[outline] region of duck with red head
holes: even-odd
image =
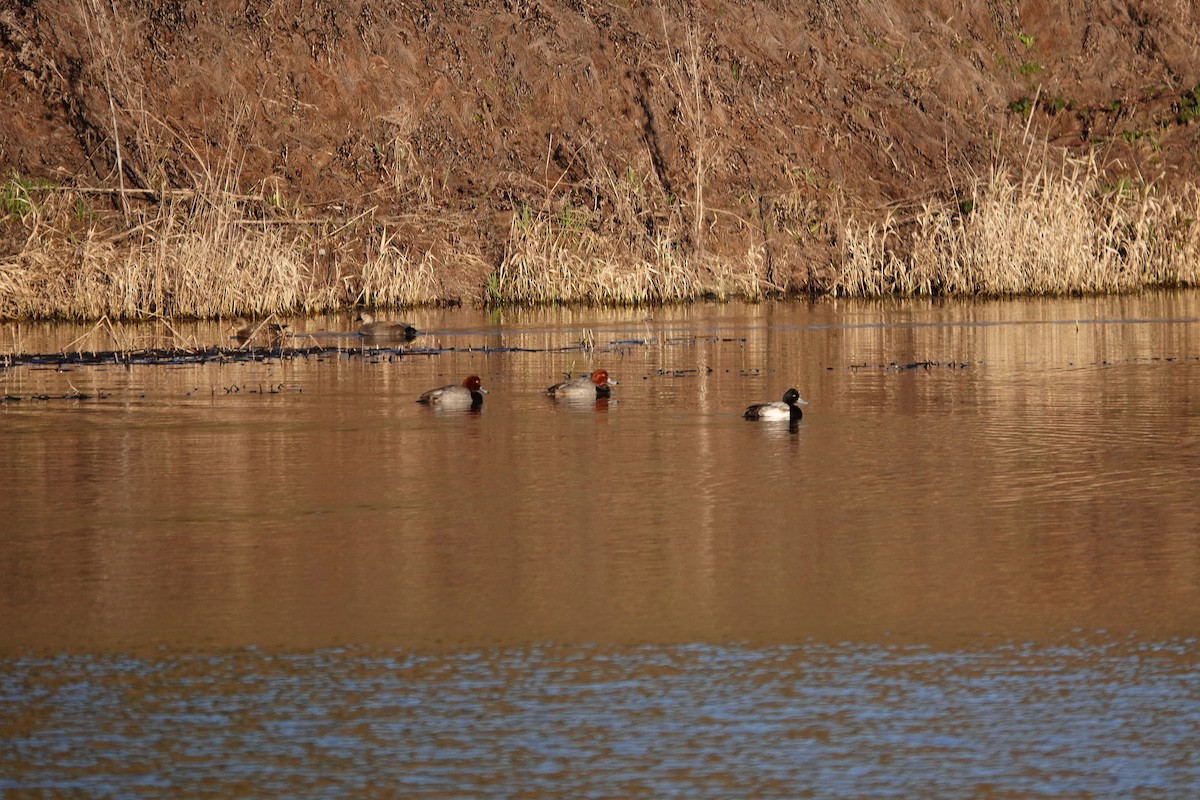
[[[585,375],[556,384],[548,388],[545,392],[550,396],[561,399],[573,399],[584,400],[610,397],[611,391],[610,386],[616,385],[617,381],[610,379],[606,369],[596,369],[589,375]]]
[[[427,391],[418,398],[417,402],[444,409],[466,409],[479,408],[483,402],[483,394],[488,392],[482,387],[480,378],[474,374],[464,379],[461,385],[449,385]]]

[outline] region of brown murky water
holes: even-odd
[[[425,334],[412,343],[365,352],[346,317],[291,321],[298,340],[346,351],[247,363],[0,368],[0,621],[0,746],[0,790],[79,789],[100,794],[347,795],[382,788],[404,797],[1132,796],[1185,797],[1200,791],[1200,295],[1170,292],[1130,298],[951,303],[705,305],[657,310],[419,311],[409,317]],[[217,325],[105,329],[0,325],[0,353],[230,343]],[[475,373],[491,391],[479,413],[437,413],[412,401],[423,391]],[[541,394],[548,384],[596,365],[620,381],[609,401],[562,405]],[[745,422],[739,414],[749,401],[777,398],[792,385],[809,401],[800,425]]]

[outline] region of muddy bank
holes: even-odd
[[[928,204],[963,213],[998,164],[1021,186],[1031,157],[1058,170],[1066,157],[1096,164],[1094,194],[1188,196],[1200,167],[1196,85],[1200,82],[1200,7],[1161,0],[1132,3],[933,3],[916,10],[895,0],[826,3],[797,9],[783,3],[383,2],[41,1],[0,11],[0,168],[6,180],[0,203],[0,315],[88,317],[322,311],[354,304],[533,301],[653,302],[694,297],[830,291],[847,257],[847,232],[885,220],[901,228],[892,250],[911,251],[902,229]]]

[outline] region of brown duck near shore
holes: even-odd
[[[259,339],[268,343],[272,346],[276,346],[282,343],[287,335],[288,328],[287,324],[248,320],[239,316],[232,321],[230,329],[234,337],[240,342],[244,343],[252,338]]]
[[[375,319],[371,313],[364,311],[357,316],[356,321],[362,323],[357,332],[366,337],[383,337],[412,339],[417,335],[418,331],[414,326],[406,322],[395,322]]]

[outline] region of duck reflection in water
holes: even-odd
[[[264,321],[255,322],[239,316],[232,321],[230,329],[233,336],[239,343],[244,344],[252,340],[265,343],[272,347],[282,346],[287,335],[289,325]]]

